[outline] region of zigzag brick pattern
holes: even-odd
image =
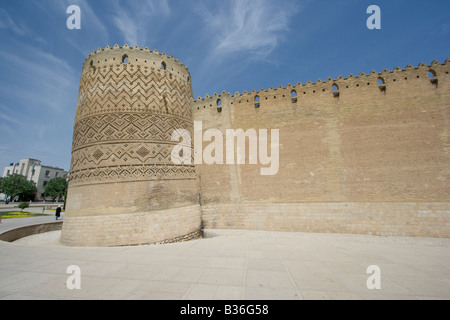
[[[183,64],[164,53],[133,47],[116,45],[112,48],[98,49],[86,58],[82,71],[74,126],[71,167],[65,219],[60,241],[66,245],[85,246],[117,246],[156,243],[167,243],[191,239],[200,235],[201,219],[198,176],[194,165],[177,165],[172,162],[171,155],[173,148],[180,142],[171,140],[173,132],[180,129],[188,130],[193,135],[193,116],[192,111],[193,97],[189,71]]]
[[[100,68],[92,67],[84,71],[81,78],[78,104],[74,129],[71,180],[72,185],[87,183],[102,183],[114,181],[145,180],[160,179],[165,176],[169,179],[195,179],[195,170],[193,166],[174,166],[171,160],[171,151],[176,143],[170,139],[173,132],[178,129],[185,129],[193,133],[191,104],[193,91],[167,71],[128,63],[121,63]]]

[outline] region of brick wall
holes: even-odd
[[[201,217],[200,206],[196,205],[187,207],[164,210],[156,210],[144,212],[132,212],[116,214],[88,215],[79,215],[65,216],[62,235],[60,240],[63,244],[71,246],[115,246],[136,245],[187,240],[200,236]]]
[[[368,202],[304,203],[280,203],[246,202],[245,203],[217,204],[210,204],[202,206],[202,215],[205,229],[240,229],[306,232],[323,233],[341,233],[389,236],[450,237],[450,204],[446,202],[380,202],[372,203]]]
[[[434,62],[430,65],[409,66],[405,68],[326,80],[265,90],[232,94],[224,93],[197,99],[194,104],[194,120],[203,121],[203,129],[215,128],[220,129],[279,129],[280,141],[280,170],[275,176],[261,176],[260,165],[201,165],[198,169],[201,179],[201,196],[205,225],[210,227],[263,228],[283,229],[290,226],[290,230],[306,231],[306,225],[311,231],[330,232],[355,232],[379,234],[389,233],[411,235],[450,236],[448,228],[448,204],[450,200],[450,142],[449,138],[450,118],[450,59],[442,63]],[[357,210],[368,208],[359,215],[348,213],[344,203]],[[285,204],[289,210],[288,216],[283,212]],[[431,210],[433,215],[429,216],[423,210]],[[333,91],[333,85],[338,86],[338,91]],[[435,73],[430,79],[428,71]],[[219,99],[221,110],[217,110]],[[233,215],[228,209],[236,211]]]

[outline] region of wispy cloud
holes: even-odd
[[[120,31],[125,41],[131,46],[138,45],[142,45],[148,41],[147,26],[155,17],[162,18],[166,17],[170,15],[170,8],[167,0],[151,0],[128,2],[127,1],[125,6],[123,1],[116,0],[112,1],[114,9],[114,14],[112,18],[113,23]]]
[[[26,48],[26,45],[23,52],[34,52],[31,57],[21,53],[15,54],[11,54],[4,52],[0,52],[0,56],[3,70],[13,70],[18,74],[24,76],[19,88],[14,83],[10,83],[7,81],[1,81],[2,85],[0,91],[2,95],[14,98],[19,104],[29,106],[38,106],[46,110],[49,108],[53,111],[63,111],[67,106],[70,101],[68,92],[77,88],[77,81],[76,76],[78,73],[64,60],[46,52],[33,48]]]
[[[211,11],[202,4],[198,9],[205,22],[205,29],[212,41],[213,46],[210,50],[214,56],[224,55],[241,52],[251,53],[261,56],[265,56],[273,51],[279,44],[284,39],[283,32],[289,30],[289,24],[291,17],[297,13],[300,8],[297,2],[290,1],[250,0],[232,0],[230,1],[222,1],[219,7]]]
[[[0,78],[0,135],[4,142],[0,151],[0,160],[5,163],[19,160],[11,157],[31,157],[50,158],[47,163],[67,167],[70,157],[70,140],[72,132],[73,118],[76,103],[79,75],[64,59],[37,47],[26,44],[22,44],[15,47],[9,46],[4,50],[0,52],[0,67],[4,76]],[[53,157],[48,156],[50,152],[59,154]]]
[[[1,8],[0,9],[0,29],[9,29],[18,35],[23,36],[27,33],[27,29],[25,25],[21,23],[16,23],[11,17],[8,13],[8,12]]]

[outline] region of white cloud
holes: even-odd
[[[23,36],[27,33],[27,29],[23,24],[19,25],[12,19],[8,13],[8,12],[1,8],[0,9],[0,29],[8,29],[12,30],[15,34],[22,36]]]
[[[116,26],[121,32],[127,43],[131,46],[138,44],[138,27],[136,23],[135,19],[132,18],[128,12],[117,6],[116,12],[120,14],[113,16],[113,21]]]
[[[138,45],[142,46],[148,41],[147,36],[147,24],[152,23],[155,18],[163,18],[169,16],[171,11],[167,0],[150,0],[140,1],[122,2],[118,0],[112,1],[115,15],[114,13],[112,20],[114,24],[120,31],[126,43],[131,46]]]
[[[1,81],[2,85],[0,89],[0,93],[5,96],[14,97],[18,104],[42,108],[43,111],[49,108],[53,111],[62,111],[68,107],[68,103],[72,102],[70,92],[76,90],[77,86],[77,72],[65,61],[53,55],[38,49],[23,46],[23,50],[18,50],[15,54],[11,54],[4,51],[0,52],[0,57],[3,70],[11,69],[17,74],[23,75],[23,79],[19,88],[15,82]],[[26,55],[25,52],[33,52],[31,56]]]
[[[72,131],[74,110],[76,106],[79,75],[65,60],[39,48],[23,44],[9,50],[0,51],[0,69],[4,72],[4,76],[0,78],[0,134],[3,140],[0,152],[0,162],[8,163],[12,161],[17,161],[16,157],[30,157],[39,158],[48,164],[63,166],[67,168],[70,161],[70,142]],[[50,152],[57,153],[54,157],[48,156]]]
[[[213,12],[202,6],[199,7],[199,12],[203,18],[205,23],[205,29],[213,43],[212,53],[216,56],[240,52],[252,53],[261,56],[265,56],[275,49],[283,38],[283,32],[288,31],[291,17],[299,11],[298,3],[291,1],[251,0],[232,0],[230,1],[223,1],[219,7]]]

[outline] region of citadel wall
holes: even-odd
[[[450,143],[449,138],[450,120],[450,58],[443,63],[435,62],[428,66],[422,63],[416,68],[409,65],[405,68],[338,78],[265,90],[232,94],[224,92],[195,100],[193,107],[194,120],[203,121],[203,131],[211,128],[224,129],[279,129],[279,172],[273,176],[262,176],[259,171],[260,165],[198,165],[201,184],[201,203],[204,228],[235,228],[294,231],[362,233],[363,234],[450,237]]]
[[[450,60],[417,66],[338,78],[249,92],[231,94],[226,92],[193,100],[190,72],[185,65],[164,53],[133,47],[116,45],[112,48],[98,49],[86,58],[81,77],[74,129],[70,178],[66,211],[61,240],[65,245],[109,246],[172,242],[191,239],[200,236],[202,228],[233,228],[288,231],[326,232],[437,237],[450,237],[450,143],[449,139],[450,95]],[[249,164],[248,151],[246,164],[178,165],[172,161],[171,152],[179,144],[171,139],[174,130],[185,129],[194,137],[194,121],[201,121],[203,130],[218,129],[224,133],[228,129],[279,129],[279,171],[274,175],[261,175],[261,164]],[[191,145],[192,161],[195,148]]]

